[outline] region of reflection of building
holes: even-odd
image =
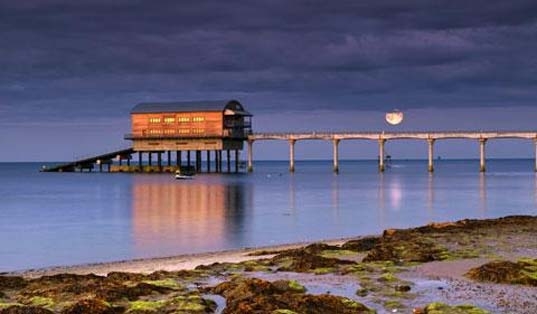
[[[157,182],[138,177],[134,181],[132,195],[133,199],[132,212],[133,240],[137,251],[143,252],[147,255],[167,254],[191,252],[219,249],[231,246],[230,238],[235,238],[242,222],[244,218],[245,203],[250,199],[247,186],[234,184],[230,185],[222,182],[182,184]]]

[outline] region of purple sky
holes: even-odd
[[[537,1],[287,1],[231,1],[41,0],[0,0],[0,146],[0,161],[26,161],[67,160],[130,145],[122,136],[129,131],[129,111],[138,102],[219,99],[239,99],[254,116],[254,131],[351,130],[470,130],[510,129],[537,130]],[[487,148],[491,157],[531,157],[534,148],[530,141],[490,141]],[[437,154],[447,158],[477,157],[477,143],[466,141],[440,141],[436,146]],[[396,158],[425,158],[426,146],[421,141],[389,142],[388,151]],[[341,158],[377,158],[376,142],[351,141],[341,144]],[[330,158],[332,146],[324,142],[300,142],[297,146],[297,158]],[[256,159],[284,159],[287,155],[286,143],[256,143]],[[383,121],[384,112],[395,108],[405,111],[406,117],[402,125],[393,128]]]

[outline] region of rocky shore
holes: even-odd
[[[497,219],[481,220],[465,220],[447,223],[438,223],[412,229],[386,230],[379,236],[304,245],[178,257],[30,271],[0,275],[0,313],[278,313],[282,314],[303,313],[537,313],[537,217],[525,216],[511,216]]]

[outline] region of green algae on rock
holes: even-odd
[[[472,305],[462,305],[450,306],[446,304],[438,302],[433,302],[421,309],[415,309],[413,313],[419,314],[423,313],[424,314],[488,314],[489,312],[480,308],[476,307]]]
[[[234,280],[222,283],[211,289],[211,292],[222,295],[226,298],[227,305],[222,314],[239,313],[269,313],[279,311],[290,311],[300,313],[310,313],[314,314],[329,313],[374,313],[374,311],[360,303],[344,297],[324,294],[322,295],[309,295],[286,288],[293,285],[288,284],[284,286],[280,284],[276,285],[270,282],[255,278],[235,278]]]
[[[524,258],[517,261],[518,262],[504,261],[493,261],[469,270],[466,274],[466,276],[472,279],[480,281],[509,284],[518,284],[532,286],[537,286],[537,259]]]

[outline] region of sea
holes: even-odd
[[[537,215],[537,177],[532,159],[487,159],[487,173],[479,173],[479,160],[435,160],[435,173],[428,173],[425,160],[393,160],[390,167],[383,173],[378,172],[376,161],[341,161],[339,174],[332,173],[332,161],[297,161],[295,173],[289,173],[287,161],[255,161],[253,174],[198,174],[191,180],[177,180],[170,174],[82,173],[39,173],[43,163],[0,163],[0,272],[50,267],[218,251],[248,247],[252,248],[280,244],[378,234],[388,228],[404,228],[439,222],[467,219],[493,218],[510,215]]]

